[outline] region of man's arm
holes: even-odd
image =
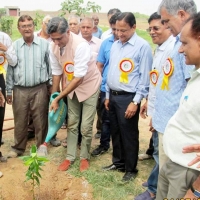
[[[0,41],[0,51],[3,51],[7,60],[9,65],[14,66],[16,66],[17,62],[17,58],[12,42],[11,38],[7,35],[4,36],[6,37],[4,41],[6,42],[2,43]]]
[[[101,74],[102,74],[103,69],[104,65],[103,63],[99,62],[97,62],[97,66]]]
[[[186,198],[189,199],[193,199],[200,198],[200,195],[198,197],[194,195],[193,191],[190,189],[189,189],[184,197],[185,200]],[[194,182],[192,186],[194,190],[196,190],[200,193],[200,175],[199,175],[195,182]]]

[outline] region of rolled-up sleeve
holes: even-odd
[[[50,60],[50,64],[52,72],[52,75],[61,75],[63,73],[63,69],[59,62],[58,61],[52,50],[51,44],[50,46],[50,51],[49,56]]]
[[[88,68],[88,64],[92,55],[91,53],[91,49],[89,45],[89,44],[85,43],[87,42],[84,42],[80,43],[77,47],[76,52],[75,50],[74,63],[74,77],[79,77],[77,78],[84,77],[86,75]]]

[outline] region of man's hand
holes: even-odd
[[[147,116],[147,102],[149,101],[147,101],[141,106],[140,111],[140,115],[144,120]]]
[[[104,103],[106,110],[109,110],[109,99],[106,99]]]
[[[4,52],[6,52],[8,48],[3,44],[0,42],[0,50]]]
[[[9,105],[13,104],[12,103],[12,95],[7,95],[6,100]]]
[[[134,116],[138,108],[138,105],[135,105],[132,101],[128,106],[125,113],[125,118],[128,119],[129,119]]]
[[[4,107],[5,103],[5,99],[4,96],[0,90],[0,107]]]
[[[54,114],[59,107],[59,104],[57,99],[55,98],[52,102],[50,106],[49,111],[50,113],[53,109],[54,112]]]
[[[189,146],[183,147],[183,151],[181,152],[185,153],[198,152],[196,155],[196,156],[189,164],[188,162],[188,166],[191,166],[199,162],[200,162],[200,144],[193,144],[195,145],[191,145]],[[200,168],[200,164],[196,166],[198,167],[196,168]]]

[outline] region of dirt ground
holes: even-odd
[[[40,189],[36,189],[37,199],[46,200],[93,200],[93,190],[91,185],[87,181],[84,177],[78,178],[72,176],[66,172],[61,172],[57,170],[58,165],[65,157],[66,153],[66,149],[62,146],[58,147],[53,147],[49,145],[48,149],[50,162],[47,162],[43,168],[41,183]],[[3,177],[0,180],[0,200],[32,200],[31,191],[31,184],[28,182],[24,182],[25,178],[25,174],[27,169],[23,164],[22,160],[18,158],[12,158],[8,159],[7,163],[0,163],[0,169],[3,173]],[[141,144],[140,149],[145,150],[148,144],[149,135],[147,134],[148,130],[148,120],[140,119],[140,138]],[[6,156],[10,149],[10,147],[13,143],[13,129],[11,130],[3,132],[3,138],[5,143],[1,148],[2,153]],[[66,137],[66,129],[59,129],[57,136],[61,141]],[[5,119],[13,118],[12,110],[11,106],[7,105],[6,110],[6,114]],[[4,129],[9,128],[14,126],[13,121],[14,120],[4,121]],[[25,155],[29,155],[29,151],[32,144],[34,144],[34,138],[28,142],[26,150]],[[92,150],[99,142],[99,140],[93,137],[92,146]],[[93,131],[94,135],[96,131],[95,125],[96,119],[95,119]],[[111,158],[111,151],[109,151],[110,155]]]

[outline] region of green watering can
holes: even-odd
[[[67,112],[67,107],[62,98],[59,102],[59,106],[58,110],[56,110],[55,114],[53,110],[49,112],[48,117],[48,132],[44,143],[38,148],[37,153],[40,156],[46,156],[47,154],[47,144],[57,132],[61,127],[63,123],[65,120]],[[52,102],[59,94],[59,92],[56,92],[51,95],[50,100],[49,106],[50,106]]]
[[[59,106],[58,110],[56,110],[55,114],[53,110],[49,112],[48,117],[48,132],[46,137],[45,142],[48,143],[61,127],[65,120],[67,112],[67,107],[62,98],[59,102]],[[59,92],[56,92],[51,95],[50,100],[49,107],[52,102],[59,94]]]

